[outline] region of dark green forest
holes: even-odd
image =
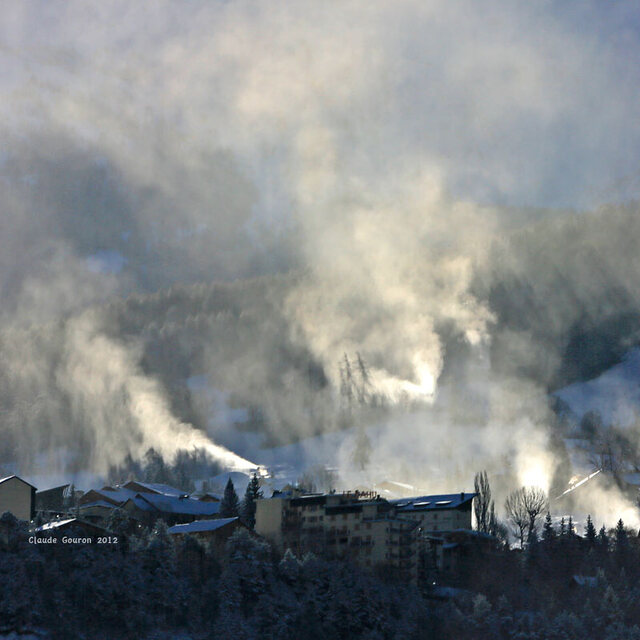
[[[265,542],[244,531],[231,536],[222,554],[190,537],[175,543],[161,521],[151,530],[114,545],[30,544],[27,529],[8,514],[1,519],[6,538],[0,549],[0,633],[30,632],[58,640],[173,638],[200,640],[212,638],[338,639],[423,639],[568,640],[598,637],[610,640],[640,639],[640,589],[635,578],[640,570],[640,539],[621,522],[612,530],[587,529],[582,537],[565,527],[545,526],[540,540],[531,540],[524,552],[496,544],[492,549],[468,547],[456,576],[443,576],[411,586],[398,581],[382,566],[371,575],[349,565],[308,555],[297,559],[289,550],[281,557]]]

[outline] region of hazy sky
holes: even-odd
[[[518,225],[534,225],[542,214],[508,207],[593,208],[604,202],[627,200],[640,195],[640,10],[636,2],[540,2],[392,0],[288,1],[65,2],[24,0],[0,7],[0,322],[23,326],[75,314],[112,295],[155,291],[180,282],[227,280],[297,268],[306,276],[287,298],[285,310],[303,343],[333,377],[341,353],[362,351],[385,392],[432,395],[445,358],[438,326],[449,323],[473,349],[486,347],[492,316],[488,301],[472,295],[474,277],[492,241]],[[96,344],[122,365],[111,373],[117,384],[101,378],[96,387],[129,389],[129,395],[147,398],[158,388],[140,374],[138,353],[104,339],[99,317],[70,322],[62,350],[73,371],[64,393],[76,393],[76,372],[97,367]],[[528,358],[535,350],[526,332],[506,337]],[[610,269],[607,278],[620,280],[620,270]],[[473,367],[487,367],[480,353]],[[157,416],[169,413],[160,401]]]

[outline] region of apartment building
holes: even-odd
[[[281,551],[289,548],[299,556],[310,551],[322,556],[345,559],[367,568],[383,566],[413,580],[426,571],[440,571],[446,569],[444,550],[448,548],[447,532],[472,530],[472,502],[475,494],[466,493],[425,496],[387,501],[374,492],[362,491],[322,494],[304,494],[294,489],[286,492],[275,493],[273,497],[257,501],[256,520],[256,532],[268,539]]]
[[[364,567],[371,568],[382,565],[396,570],[412,580],[417,576],[417,525],[412,521],[397,516],[392,505],[372,492],[362,491],[322,494],[302,494],[296,490],[285,493],[276,494],[271,498],[257,501],[256,520],[256,532],[268,539],[283,552],[287,548],[300,555],[310,551],[322,556],[348,560]]]

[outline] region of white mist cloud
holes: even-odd
[[[433,467],[455,457],[464,473],[511,458],[521,482],[549,483],[550,467],[543,403],[526,401],[543,390],[484,370],[483,384],[443,385],[448,357],[443,331],[488,360],[493,313],[475,286],[478,276],[491,281],[490,249],[506,232],[542,219],[535,209],[517,217],[504,204],[591,206],[606,188],[633,173],[640,141],[637,15],[627,7],[585,3],[578,9],[555,3],[360,1],[333,3],[275,1],[267,5],[250,0],[229,2],[155,3],[153,9],[131,2],[23,2],[0,9],[0,60],[9,71],[0,82],[7,96],[1,107],[2,181],[9,194],[0,217],[0,300],[17,305],[19,313],[7,313],[6,325],[72,319],[46,363],[61,358],[54,370],[78,421],[91,426],[83,433],[96,465],[151,444],[170,454],[179,443],[190,447],[201,436],[172,416],[156,381],[143,375],[137,346],[113,342],[96,318],[87,329],[85,308],[111,296],[156,289],[177,283],[300,269],[284,305],[296,341],[321,363],[334,386],[341,354],[359,352],[370,366],[375,386],[395,401],[408,396],[436,403],[447,398],[448,415],[403,414],[390,420],[377,441],[377,463],[402,470],[402,459]],[[501,349],[520,365],[540,357],[527,331],[502,333]],[[475,429],[450,417],[462,413],[456,393],[480,398],[484,414]],[[25,354],[9,360],[18,371],[50,356],[25,337]],[[308,419],[306,409],[283,395],[270,401],[296,422]],[[121,254],[120,270],[87,269],[87,257]],[[48,415],[45,380],[33,374],[28,385],[43,395],[42,416]],[[55,441],[69,431],[53,425]],[[136,435],[114,426],[114,415]]]

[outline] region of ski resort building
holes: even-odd
[[[471,532],[471,514],[474,495],[466,493],[416,497],[389,501],[372,492],[367,491],[321,494],[303,494],[293,489],[256,502],[256,532],[268,539],[281,551],[289,548],[298,556],[310,551],[323,556],[345,559],[365,567],[387,566],[410,579],[415,579],[420,571],[421,558],[427,556],[429,563],[440,570],[447,570],[445,559],[454,547],[449,545],[447,534],[453,532]]]
[[[195,520],[217,518],[220,510],[220,503],[212,502],[205,502],[193,499],[185,495],[178,497],[161,494],[145,493],[139,493],[129,499],[122,505],[122,509],[134,519],[149,525],[153,524],[156,520],[161,519],[170,525],[191,522]]]
[[[190,523],[174,525],[167,530],[170,535],[180,539],[186,536],[190,536],[210,545],[219,555],[223,555],[225,545],[229,537],[239,529],[248,530],[239,517],[234,517],[230,518],[224,518],[194,521]]]
[[[29,483],[15,475],[0,479],[0,515],[5,512],[11,512],[14,516],[20,520],[30,521],[35,516],[35,500],[36,488]]]
[[[295,490],[284,494],[276,494],[271,498],[256,501],[256,532],[269,540],[282,551],[289,548],[298,555],[310,551],[323,556],[348,560],[364,567],[372,568],[383,565],[393,568],[409,579],[417,578],[418,525],[414,522],[397,516],[392,505],[375,493],[366,491],[304,495]]]

